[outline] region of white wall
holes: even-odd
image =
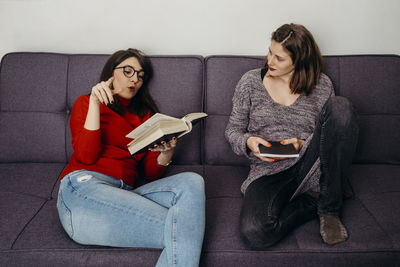
[[[264,55],[267,49],[271,32],[284,23],[291,22],[305,25],[314,35],[324,55],[367,54],[400,54],[400,0],[394,0],[217,0],[66,0],[0,0],[0,57],[9,52],[20,51],[60,52],[65,53],[111,53],[117,50],[132,47],[138,48],[149,54],[193,54],[206,56],[215,54]]]

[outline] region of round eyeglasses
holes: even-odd
[[[116,67],[113,69],[123,69],[123,74],[128,78],[130,78],[134,76],[136,72],[137,76],[137,79],[140,81],[144,81],[145,77],[145,72],[142,70],[136,70],[131,66],[127,65],[125,66]]]

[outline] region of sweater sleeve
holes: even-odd
[[[250,158],[246,143],[248,138],[251,136],[247,129],[249,121],[249,115],[251,103],[249,94],[250,92],[246,73],[241,79],[237,85],[234,94],[232,101],[233,105],[231,114],[229,120],[228,124],[225,131],[225,136],[232,148],[233,152],[239,155],[243,155]]]
[[[147,152],[143,160],[144,170],[145,175],[148,180],[153,181],[154,181],[161,178],[164,174],[167,168],[166,166],[162,166],[157,163],[157,159],[160,153],[161,152],[154,152],[148,151],[150,152]]]
[[[96,130],[88,130],[84,128],[86,117],[88,111],[89,99],[87,96],[80,96],[76,101],[73,108],[71,116],[70,125],[72,137],[72,144],[76,158],[81,162],[87,165],[90,165],[95,163],[99,157],[102,150],[101,133],[100,129]]]

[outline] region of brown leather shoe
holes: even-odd
[[[327,244],[332,245],[343,242],[348,239],[348,234],[346,229],[338,217],[334,216],[320,216],[320,233],[324,242]]]

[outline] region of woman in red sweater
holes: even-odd
[[[173,139],[169,143],[164,142],[150,151],[132,156],[126,147],[130,140],[124,136],[145,121],[158,110],[149,93],[147,86],[153,72],[149,59],[136,49],[119,50],[109,58],[103,69],[99,83],[93,87],[90,94],[79,97],[74,104],[70,123],[74,153],[71,157],[70,162],[60,176],[61,182],[57,204],[60,220],[65,230],[72,239],[81,244],[123,247],[138,247],[161,248],[162,252],[156,266],[198,266],[205,227],[204,184],[203,178],[198,174],[187,172],[161,179],[173,156],[177,140]],[[152,182],[134,189],[134,183],[139,174],[139,164],[144,170],[144,175]]]

